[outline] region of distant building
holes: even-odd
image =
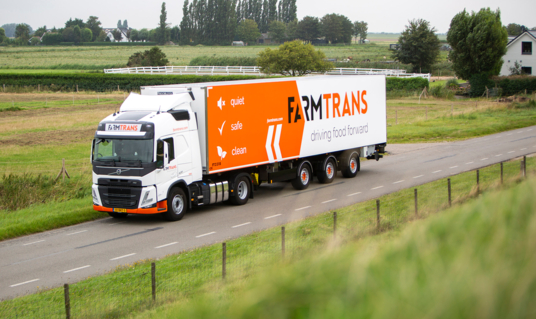
[[[507,45],[507,51],[503,58],[504,62],[501,69],[500,75],[506,76],[511,74],[510,68],[514,67],[516,62],[520,64],[522,72],[529,75],[536,75],[536,56],[535,52],[536,46],[536,31],[526,31],[509,41]]]
[[[103,28],[103,29],[106,33],[108,39],[109,37],[110,42],[129,42],[129,38],[127,36],[131,28]],[[113,35],[114,30],[115,30],[118,29],[120,30],[122,35],[122,39],[118,41],[117,41]]]
[[[243,41],[233,41],[232,44],[232,46],[245,46],[245,45]]]

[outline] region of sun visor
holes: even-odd
[[[182,104],[191,102],[192,100],[191,96],[188,93],[172,95],[151,96],[136,94],[138,93],[130,93],[130,94],[121,106],[120,110],[121,112],[132,111],[150,111],[155,112],[159,111],[164,112],[176,108]]]

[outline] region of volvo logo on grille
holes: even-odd
[[[131,170],[129,169],[117,169],[116,172],[108,174],[111,175],[121,175],[122,172],[126,172]]]
[[[121,174],[121,169],[119,169],[115,172],[119,175]]]

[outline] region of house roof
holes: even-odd
[[[508,48],[511,44],[515,42],[521,37],[525,34],[529,35],[531,37],[535,40],[536,40],[536,31],[532,30],[533,31],[526,31],[522,33],[513,39],[508,42],[507,47]]]

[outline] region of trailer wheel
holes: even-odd
[[[125,218],[129,215],[126,213],[122,213],[108,212],[109,216],[113,217],[114,218]]]
[[[298,176],[294,179],[291,181],[293,187],[298,190],[302,190],[308,188],[311,182],[312,178],[312,174],[311,167],[306,162],[299,167]]]
[[[334,180],[337,170],[336,163],[334,159],[332,158],[327,158],[329,159],[325,160],[322,166],[317,172],[317,177],[321,183],[330,183]]]
[[[186,196],[184,192],[181,188],[173,188],[170,193],[168,197],[167,202],[168,210],[164,214],[164,219],[171,221],[175,221],[179,220],[183,218],[187,210],[187,203]]]
[[[243,205],[247,203],[250,196],[251,189],[251,185],[249,180],[246,175],[241,174],[236,177],[233,184],[234,190],[233,188],[234,195],[230,199],[233,205]]]
[[[357,152],[353,152],[348,154],[342,154],[344,155],[340,158],[341,166],[342,166],[341,171],[343,177],[347,178],[351,178],[355,177],[360,169],[360,160]]]

